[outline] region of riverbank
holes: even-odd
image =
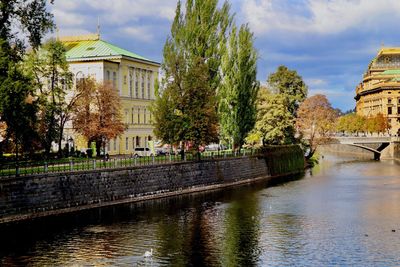
[[[166,164],[85,171],[35,175],[0,179],[0,223],[6,223],[59,214],[125,203],[134,202],[210,190],[242,184],[302,172],[304,168],[304,160],[301,149],[297,146],[267,147],[258,155],[222,159],[213,159],[196,162],[183,162]]]

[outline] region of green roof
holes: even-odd
[[[157,63],[148,59],[126,50],[121,48],[102,40],[89,40],[87,41],[79,41],[65,42],[64,44],[67,50],[66,56],[67,60],[72,60],[77,59],[88,58],[120,56],[125,56],[137,59]]]
[[[400,75],[400,69],[393,69],[391,70],[385,70],[383,73],[382,71],[382,75]]]

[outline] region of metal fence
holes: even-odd
[[[74,172],[91,170],[108,169],[132,167],[137,166],[154,165],[203,160],[240,157],[255,155],[261,151],[254,149],[243,149],[239,151],[226,150],[220,151],[207,151],[200,153],[200,160],[197,156],[190,153],[180,154],[173,154],[155,156],[137,157],[133,157],[128,155],[105,159],[82,159],[78,158],[49,161],[47,162],[30,162],[8,163],[0,165],[0,178],[5,177],[12,177],[25,176],[37,174]]]

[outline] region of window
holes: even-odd
[[[146,149],[148,146],[147,138],[146,136],[144,140],[145,144]]]
[[[132,149],[136,148],[135,147],[135,137],[132,137]]]
[[[400,107],[398,105],[397,110],[397,114],[400,114]]]
[[[78,73],[77,71],[76,78],[76,84],[77,84],[82,81],[83,81],[85,77],[84,78],[84,74],[80,71]]]
[[[107,76],[106,77],[107,81],[111,81],[111,77],[110,72],[108,69],[106,73]]]
[[[132,108],[131,120],[131,124],[134,124],[134,108]]]
[[[400,98],[398,98],[398,104],[400,104]],[[400,93],[400,92],[399,91],[399,93]]]
[[[152,141],[152,137],[150,136],[148,136],[148,141]]]
[[[110,141],[108,141],[107,144],[107,151],[110,151],[111,149]]]
[[[139,70],[137,69],[135,69],[135,97],[138,98],[139,98]]]
[[[143,122],[145,125],[147,121],[145,120],[147,119],[146,116],[147,111],[145,108],[143,112],[144,114],[144,118]]]
[[[388,107],[388,115],[391,115],[392,113],[392,107]]]
[[[148,99],[151,99],[151,82],[152,72],[148,72],[147,79],[147,95]]]
[[[136,146],[139,147],[140,145],[140,141],[141,141],[139,136],[136,136]]]
[[[113,72],[113,80],[112,84],[113,82],[113,86],[116,90],[117,86],[117,76],[116,72]]]
[[[140,124],[140,108],[138,108],[138,115],[137,113],[138,117],[138,122],[136,123]]]
[[[145,97],[145,89],[144,87],[145,83],[145,75],[146,71],[144,69],[142,72],[141,87],[142,99],[146,98]]]
[[[391,104],[392,103],[392,99],[390,98],[388,98],[388,104]]]
[[[125,123],[128,124],[129,124],[129,118],[128,113],[129,115],[129,110],[125,110]]]
[[[129,139],[130,138],[126,137],[126,150],[129,150]]]
[[[124,84],[127,84],[127,77],[128,76],[124,75]]]
[[[117,141],[118,140],[114,139],[114,152],[117,148]]]
[[[134,72],[130,71],[129,80],[129,93],[130,97],[133,97],[133,73]]]

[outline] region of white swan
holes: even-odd
[[[146,251],[143,256],[147,258],[152,257],[153,253],[153,250],[152,247],[150,251]]]

